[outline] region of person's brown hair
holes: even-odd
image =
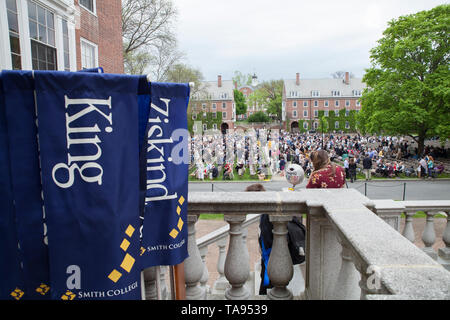
[[[247,191],[251,191],[249,192],[258,191],[266,191],[263,185],[261,184],[253,184],[249,186],[244,190]]]
[[[314,172],[324,168],[329,164],[331,164],[331,176],[335,177],[335,170],[336,172],[335,164],[330,163],[330,158],[329,160],[328,153],[324,150],[319,150],[311,153],[310,158],[312,162],[314,168]]]

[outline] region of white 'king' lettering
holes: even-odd
[[[110,133],[114,130],[112,129],[111,96],[107,99],[71,99],[65,96],[66,122],[67,159],[67,163],[58,163],[53,167],[52,176],[54,183],[61,188],[68,188],[72,186],[75,180],[75,171],[78,171],[79,175],[85,182],[102,184],[103,169],[101,165],[96,162],[102,156],[102,150],[100,146],[101,140],[97,134],[102,131],[97,123],[90,127],[77,127],[73,122],[94,112],[106,119],[109,125],[104,128],[105,133]],[[71,147],[78,145],[93,145],[95,152],[88,154],[72,154]],[[61,181],[57,179],[56,174],[57,170],[66,170],[68,176],[67,181]],[[87,106],[71,115],[68,114],[71,105],[80,105]],[[88,169],[91,169],[90,173],[99,172],[94,176],[88,176],[83,173]],[[108,106],[107,113],[101,110],[96,106]]]

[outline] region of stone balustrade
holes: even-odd
[[[268,267],[268,273],[274,288],[268,291],[268,299],[296,299],[287,287],[294,272],[288,249],[287,236],[287,222],[295,215],[306,213],[307,219],[305,290],[301,297],[311,299],[450,299],[450,273],[434,258],[448,260],[449,252],[450,227],[448,221],[443,237],[446,247],[439,250],[435,257],[430,250],[435,241],[433,218],[438,211],[449,213],[450,201],[403,201],[381,200],[372,201],[353,189],[303,189],[297,192],[262,192],[190,193],[188,199],[189,257],[185,262],[186,294],[188,299],[206,299],[205,285],[207,278],[205,272],[204,259],[209,245],[215,242],[219,244],[220,251],[218,264],[219,278],[212,289],[225,289],[225,299],[246,299],[253,298],[245,284],[249,276],[249,256],[243,237],[243,230],[247,224],[257,221],[257,214],[268,214],[274,226],[274,240]],[[195,224],[200,213],[222,213],[229,225],[211,236],[195,241]],[[422,237],[426,248],[420,249],[411,242],[411,231],[410,218],[416,211],[424,211],[427,215],[427,225]],[[399,233],[401,213],[407,214],[403,235]],[[225,253],[227,231],[229,235],[228,251]],[[152,282],[155,274],[149,273]]]

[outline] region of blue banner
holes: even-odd
[[[0,273],[1,277],[0,286],[0,300],[14,299],[19,300],[23,298],[24,292],[23,273],[20,264],[19,250],[17,233],[13,200],[12,179],[11,178],[9,152],[8,135],[4,98],[4,92],[2,82],[3,75],[0,73],[0,232],[1,236],[0,247]]]
[[[10,166],[12,179],[13,195],[21,257],[23,267],[25,284],[25,294],[24,299],[50,299],[49,282],[48,249],[45,234],[45,212],[43,205],[36,121],[36,112],[34,94],[34,83],[31,71],[3,71],[5,95],[5,109],[7,122],[9,127],[8,134],[10,157]]]
[[[77,299],[141,299],[140,270],[136,262],[139,254],[139,151],[137,147],[138,135],[138,77],[123,75],[35,71],[39,142],[41,154],[43,194],[47,221],[51,287],[52,299],[72,300]]]
[[[190,87],[186,84],[151,83],[151,101],[149,107],[148,121],[144,146],[146,155],[146,179],[145,208],[143,223],[143,233],[141,253],[142,259],[142,268],[158,265],[177,265],[187,258],[187,206],[188,184],[188,148],[187,109]]]

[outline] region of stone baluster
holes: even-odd
[[[352,253],[349,244],[344,240],[340,237],[337,238],[342,247],[341,256],[342,260],[340,269],[334,290],[334,294],[333,299],[338,300],[359,300],[361,295],[361,290],[358,284],[361,278],[359,272],[357,271],[353,262]]]
[[[208,247],[206,246],[199,250],[200,254],[203,264],[203,268],[204,268],[202,276],[200,280],[200,285],[203,289],[205,293],[205,299],[206,301],[206,296],[209,290],[208,286],[207,288],[207,284],[209,277],[209,273],[206,264],[206,256],[208,252]]]
[[[424,242],[425,246],[422,250],[435,260],[437,259],[437,255],[436,251],[432,248],[436,240],[436,236],[434,228],[434,216],[437,212],[425,212],[427,216],[426,221],[426,223],[424,231],[422,235],[422,241]]]
[[[227,287],[228,289],[229,285],[229,284],[224,274],[225,261],[226,257],[226,246],[228,239],[226,238],[221,238],[217,243],[217,244],[219,251],[218,259],[217,264],[217,270],[219,274],[218,278],[215,282],[213,286],[213,290],[212,293],[215,294],[224,294]]]
[[[160,281],[161,295],[161,299],[163,300],[167,300],[168,298],[168,290],[166,280],[166,275],[168,268],[167,266],[160,266]]]
[[[415,239],[415,236],[413,226],[413,214],[414,216],[415,212],[405,212],[405,223],[402,235],[406,238],[413,243],[414,243]]]
[[[438,262],[442,265],[448,270],[450,271],[450,212],[446,212],[447,216],[447,223],[442,238],[446,246],[444,248],[440,248],[438,251]]]
[[[225,291],[225,297],[229,300],[244,300],[249,299],[250,295],[249,290],[244,286],[249,276],[250,270],[249,266],[248,253],[246,253],[242,236],[242,224],[245,219],[246,215],[225,215],[225,220],[230,224],[229,239],[229,244],[228,251],[225,262],[224,272],[227,279],[232,286]]]
[[[381,277],[380,270],[376,267],[368,266],[360,260],[355,262],[355,268],[359,271],[360,275],[359,287],[361,288],[360,295],[360,300],[366,300],[367,295],[380,294],[384,293],[385,294],[389,293],[384,289],[381,283]]]
[[[145,300],[157,300],[157,296],[156,279],[156,268],[158,267],[154,266],[156,267],[151,267],[144,270],[144,275],[145,295]]]
[[[198,219],[198,215],[188,215],[188,252],[189,256],[184,262],[185,279],[186,287],[186,300],[199,300],[204,299],[205,295],[204,289],[199,286],[199,282],[201,279],[204,271],[204,267],[196,241],[195,232],[196,234],[195,225]]]
[[[267,269],[269,278],[273,286],[273,288],[267,294],[269,299],[274,300],[289,300],[293,298],[291,291],[287,287],[293,276],[293,266],[292,261],[288,247],[287,234],[288,232],[287,227],[287,223],[292,220],[292,216],[272,216],[271,214],[270,219],[273,225],[273,242]]]
[[[306,267],[305,290],[305,298],[309,300],[325,300],[330,299],[333,295],[334,286],[337,280],[339,269],[336,264],[342,260],[340,253],[342,248],[337,239],[337,233],[326,216],[325,212],[321,206],[311,205],[308,208],[306,240]]]

